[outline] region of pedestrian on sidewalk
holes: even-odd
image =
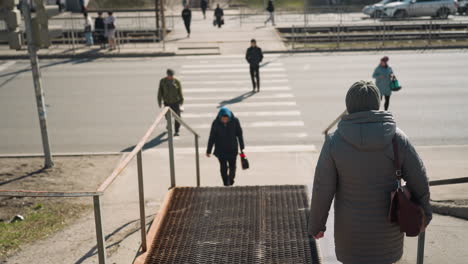
[[[171,69],[167,69],[167,77],[161,79],[160,82],[158,92],[158,104],[161,109],[163,102],[165,107],[170,107],[180,118],[181,114],[181,106],[183,105],[184,101],[183,93],[181,84],[179,80],[174,77],[175,72]],[[179,136],[180,124],[176,119],[175,124],[175,131],[174,136]]]
[[[104,21],[105,25],[105,35],[108,40],[109,48],[111,50],[115,50],[116,48],[115,36],[116,26],[116,20],[114,16],[113,17],[113,12],[108,12],[108,16],[106,17]]]
[[[212,124],[206,153],[207,157],[210,157],[212,152],[213,146],[215,147],[214,154],[218,159],[220,164],[220,170],[224,186],[233,186],[236,172],[236,165],[239,146],[243,154],[244,146],[243,134],[240,122],[227,107],[222,107]]]
[[[266,24],[270,21],[271,21],[273,26],[275,26],[274,12],[275,10],[274,5],[272,0],[269,0],[268,3],[268,7],[267,5],[266,11],[270,12],[269,13],[269,16],[267,20],[264,22],[266,27]]]
[[[84,16],[85,21],[84,28],[84,32],[86,43],[87,46],[91,46],[94,45],[93,35],[92,32],[93,32],[92,27],[92,20],[90,16],[85,11]]]
[[[95,36],[96,43],[100,45],[101,48],[105,48],[106,43],[105,32],[105,26],[104,19],[102,16],[103,13],[100,11],[98,12],[98,16],[99,17],[95,18],[94,26]]]
[[[405,134],[398,129],[391,113],[379,110],[381,100],[378,88],[371,82],[360,81],[352,85],[346,96],[346,107],[349,114],[344,116],[338,125],[337,131],[326,138],[316,167],[309,221],[309,234],[317,239],[324,236],[329,209],[334,198],[335,231],[334,229],[336,258],[343,263],[362,263],[385,264],[395,263],[402,257],[404,234],[400,232],[400,226],[387,220],[390,203],[390,193],[397,188],[397,179],[394,164],[395,157],[401,157],[402,170],[403,178],[416,201],[423,208],[427,227],[432,217],[428,180],[423,162]],[[398,155],[394,154],[393,141],[398,145]]]
[[[224,23],[224,12],[222,8],[221,8],[219,4],[217,4],[217,8],[215,9],[214,14],[215,19],[214,24],[216,26],[218,26],[218,28],[221,28]]]
[[[260,65],[261,61],[262,63],[263,57],[263,53],[260,47],[258,47],[255,39],[251,39],[251,46],[247,49],[246,54],[246,59],[250,66],[250,72],[253,88],[253,92],[257,91],[258,93],[260,90],[260,71],[259,73]]]
[[[186,36],[189,38],[190,38],[190,34],[191,32],[190,28],[192,16],[192,13],[188,5],[186,5],[182,12],[182,18],[184,22],[185,27],[188,35]]]
[[[204,19],[206,19],[206,11],[208,7],[208,1],[206,0],[201,0],[200,5]]]
[[[388,65],[389,57],[385,56],[380,60],[379,66],[378,64],[377,68],[374,70],[373,77],[376,82],[376,84],[381,94],[385,99],[384,109],[387,111],[389,107],[390,99],[390,97],[392,93],[391,87],[390,87],[392,79],[394,78],[394,74],[392,68]]]

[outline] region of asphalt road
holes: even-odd
[[[356,80],[371,80],[371,75],[382,53],[355,53],[339,54],[320,54],[268,55],[262,70],[262,93],[250,94],[250,82],[243,56],[212,56],[120,59],[78,60],[49,60],[41,62],[46,100],[50,137],[53,153],[96,152],[112,152],[125,150],[134,145],[148,128],[159,111],[156,103],[157,83],[168,67],[174,68],[183,85],[186,98],[184,118],[202,134],[201,147],[205,146],[209,128],[219,106],[225,104],[232,108],[243,124],[247,146],[290,146],[294,147],[319,145],[323,142],[322,130],[345,109],[344,100],[347,89]],[[390,108],[400,126],[417,146],[468,144],[468,96],[466,71],[468,54],[462,51],[388,53],[392,65],[404,88],[392,96]],[[0,61],[0,154],[41,153],[42,149],[31,76],[28,61]],[[191,147],[193,138],[187,130],[182,130],[182,135],[176,142],[176,147]],[[167,136],[159,134],[165,129],[163,124],[147,147],[152,147],[163,143]]]

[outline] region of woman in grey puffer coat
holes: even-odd
[[[414,148],[404,133],[397,128],[391,112],[379,111],[380,101],[380,93],[373,83],[361,81],[356,83],[350,88],[346,97],[346,105],[349,114],[343,117],[338,126],[338,130],[327,138],[322,149],[315,173],[309,223],[309,234],[317,239],[323,237],[329,210],[333,199],[335,212],[335,249],[338,260],[346,264],[389,264],[397,261],[402,257],[404,236],[399,230],[399,226],[387,220],[390,201],[390,194],[396,187],[395,170],[393,166],[393,156],[392,139],[396,136],[403,173],[403,177],[412,193],[424,209],[428,225],[432,217],[429,201],[430,197],[428,182],[424,165]]]

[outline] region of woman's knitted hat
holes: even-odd
[[[346,105],[348,113],[352,114],[358,112],[374,110],[379,110],[380,106],[381,96],[379,90],[373,82],[362,81],[358,81],[351,86],[347,93],[346,98]]]

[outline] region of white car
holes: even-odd
[[[449,15],[453,15],[457,13],[458,6],[457,2],[453,0],[403,0],[405,1],[391,3],[384,6],[384,11],[387,17],[402,19],[409,17],[415,17],[430,16],[434,18],[446,19]]]
[[[458,13],[460,14],[464,14],[464,13],[468,15],[468,0],[459,0],[458,3]]]
[[[403,0],[384,0],[372,5],[368,5],[363,8],[362,12],[372,18],[379,18],[384,16],[385,14],[383,10],[385,5],[390,3],[402,1]]]

